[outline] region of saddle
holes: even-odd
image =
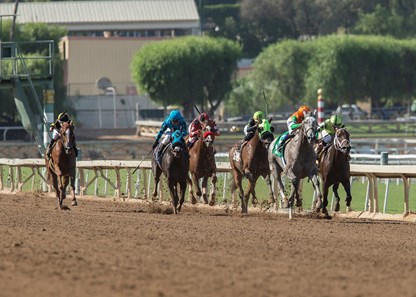
[[[289,132],[288,131],[283,133],[278,137],[278,138],[272,150],[272,153],[277,156],[281,158],[283,158],[286,145],[293,137],[287,136]]]

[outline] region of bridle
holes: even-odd
[[[335,149],[345,153],[346,152],[348,151],[351,146],[350,147],[350,142],[348,138],[348,137],[348,133],[345,128],[337,128],[336,131],[334,138],[334,147]],[[339,136],[340,133],[338,132],[344,132],[347,136],[347,137],[341,139]]]
[[[61,128],[59,132],[60,137],[62,141],[63,146],[66,154],[69,154],[71,151],[73,144],[74,135],[72,129],[72,123],[70,122],[64,122],[62,123],[61,124]]]
[[[316,118],[313,116],[309,115],[307,116],[306,116],[302,123],[302,130],[301,128],[302,133],[308,140],[310,142],[315,139],[316,127],[317,127]]]

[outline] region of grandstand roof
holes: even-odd
[[[70,30],[80,30],[103,29],[107,23],[109,29],[129,29],[129,25],[133,29],[141,28],[138,24],[155,24],[159,23],[158,27],[162,28],[161,23],[169,24],[167,27],[189,28],[198,27],[199,21],[199,16],[194,0],[133,0],[128,1],[73,1],[51,2],[29,2],[19,3],[18,7],[17,18],[17,23],[29,23],[38,22],[52,24],[64,25]],[[14,3],[0,3],[0,15],[13,15]]]

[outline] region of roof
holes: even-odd
[[[195,24],[199,22],[199,16],[194,0],[137,0],[135,1],[72,1],[50,2],[27,2],[19,3],[18,7],[17,18],[17,23],[30,23],[37,22],[51,24],[69,25],[84,24],[123,23],[152,22],[161,22],[190,21]],[[0,6],[0,15],[8,15],[13,14],[14,7],[14,3],[2,3]]]

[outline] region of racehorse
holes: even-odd
[[[283,207],[291,210],[295,199],[297,208],[302,206],[302,200],[299,187],[301,179],[308,177],[312,182],[318,198],[317,211],[321,208],[323,213],[327,216],[327,201],[322,202],[322,197],[318,177],[318,169],[316,165],[316,154],[314,148],[314,144],[316,140],[317,123],[315,113],[309,113],[302,122],[300,127],[295,131],[295,135],[287,143],[284,148],[282,158],[275,154],[274,148],[279,138],[275,139],[269,148],[269,160],[272,167],[273,174],[277,181]],[[281,176],[283,172],[290,181],[292,185],[289,199],[286,197]]]
[[[349,132],[344,128],[340,128],[336,130],[332,146],[331,145],[322,152],[319,157],[319,171],[323,184],[323,194],[324,200],[326,202],[330,186],[332,186],[336,201],[334,211],[340,211],[340,198],[338,194],[338,189],[340,182],[343,186],[347,195],[346,202],[347,211],[351,211],[350,207],[352,198],[350,187],[350,166],[348,158],[348,155],[351,148],[349,137]]]
[[[190,147],[189,152],[190,157],[189,162],[190,162],[189,169],[193,182],[196,188],[196,194],[199,198],[203,197],[205,203],[208,204],[207,189],[208,179],[211,178],[211,188],[209,205],[212,206],[215,204],[215,188],[217,180],[216,171],[215,153],[213,145],[215,134],[210,129],[216,127],[214,120],[210,120],[205,125],[201,131],[197,141]],[[197,201],[194,195],[192,184],[189,184],[190,198],[194,205]],[[202,191],[198,181],[202,178]]]
[[[185,141],[182,136],[180,131],[176,130],[171,136],[171,142],[165,146],[164,152],[161,158],[160,164],[157,163],[156,149],[152,158],[152,169],[154,176],[155,185],[154,186],[153,197],[156,198],[158,185],[162,171],[167,180],[169,191],[172,201],[173,212],[176,214],[181,210],[185,195],[187,182],[191,182],[188,174],[189,168],[189,158]],[[177,188],[179,184],[180,190]]]
[[[48,174],[48,180],[55,190],[56,196],[58,200],[59,209],[70,209],[63,205],[63,201],[66,197],[66,189],[69,183],[72,191],[72,206],[77,206],[77,201],[75,195],[76,159],[75,152],[73,148],[75,138],[73,121],[69,122],[62,122],[60,132],[59,130],[60,138],[55,143],[51,150],[51,156],[49,161],[45,155],[45,161]]]
[[[230,163],[233,176],[233,180],[231,184],[231,195],[238,187],[241,204],[241,213],[248,214],[248,204],[250,193],[252,196],[252,203],[255,207],[257,200],[255,192],[255,187],[257,179],[261,176],[265,179],[270,191],[270,199],[274,199],[270,176],[270,168],[268,160],[268,148],[274,138],[271,125],[267,119],[263,119],[262,123],[257,128],[254,135],[241,150],[241,156],[239,160],[234,157],[238,143],[231,148],[229,152]],[[249,183],[245,194],[242,185],[243,176],[247,178]]]

